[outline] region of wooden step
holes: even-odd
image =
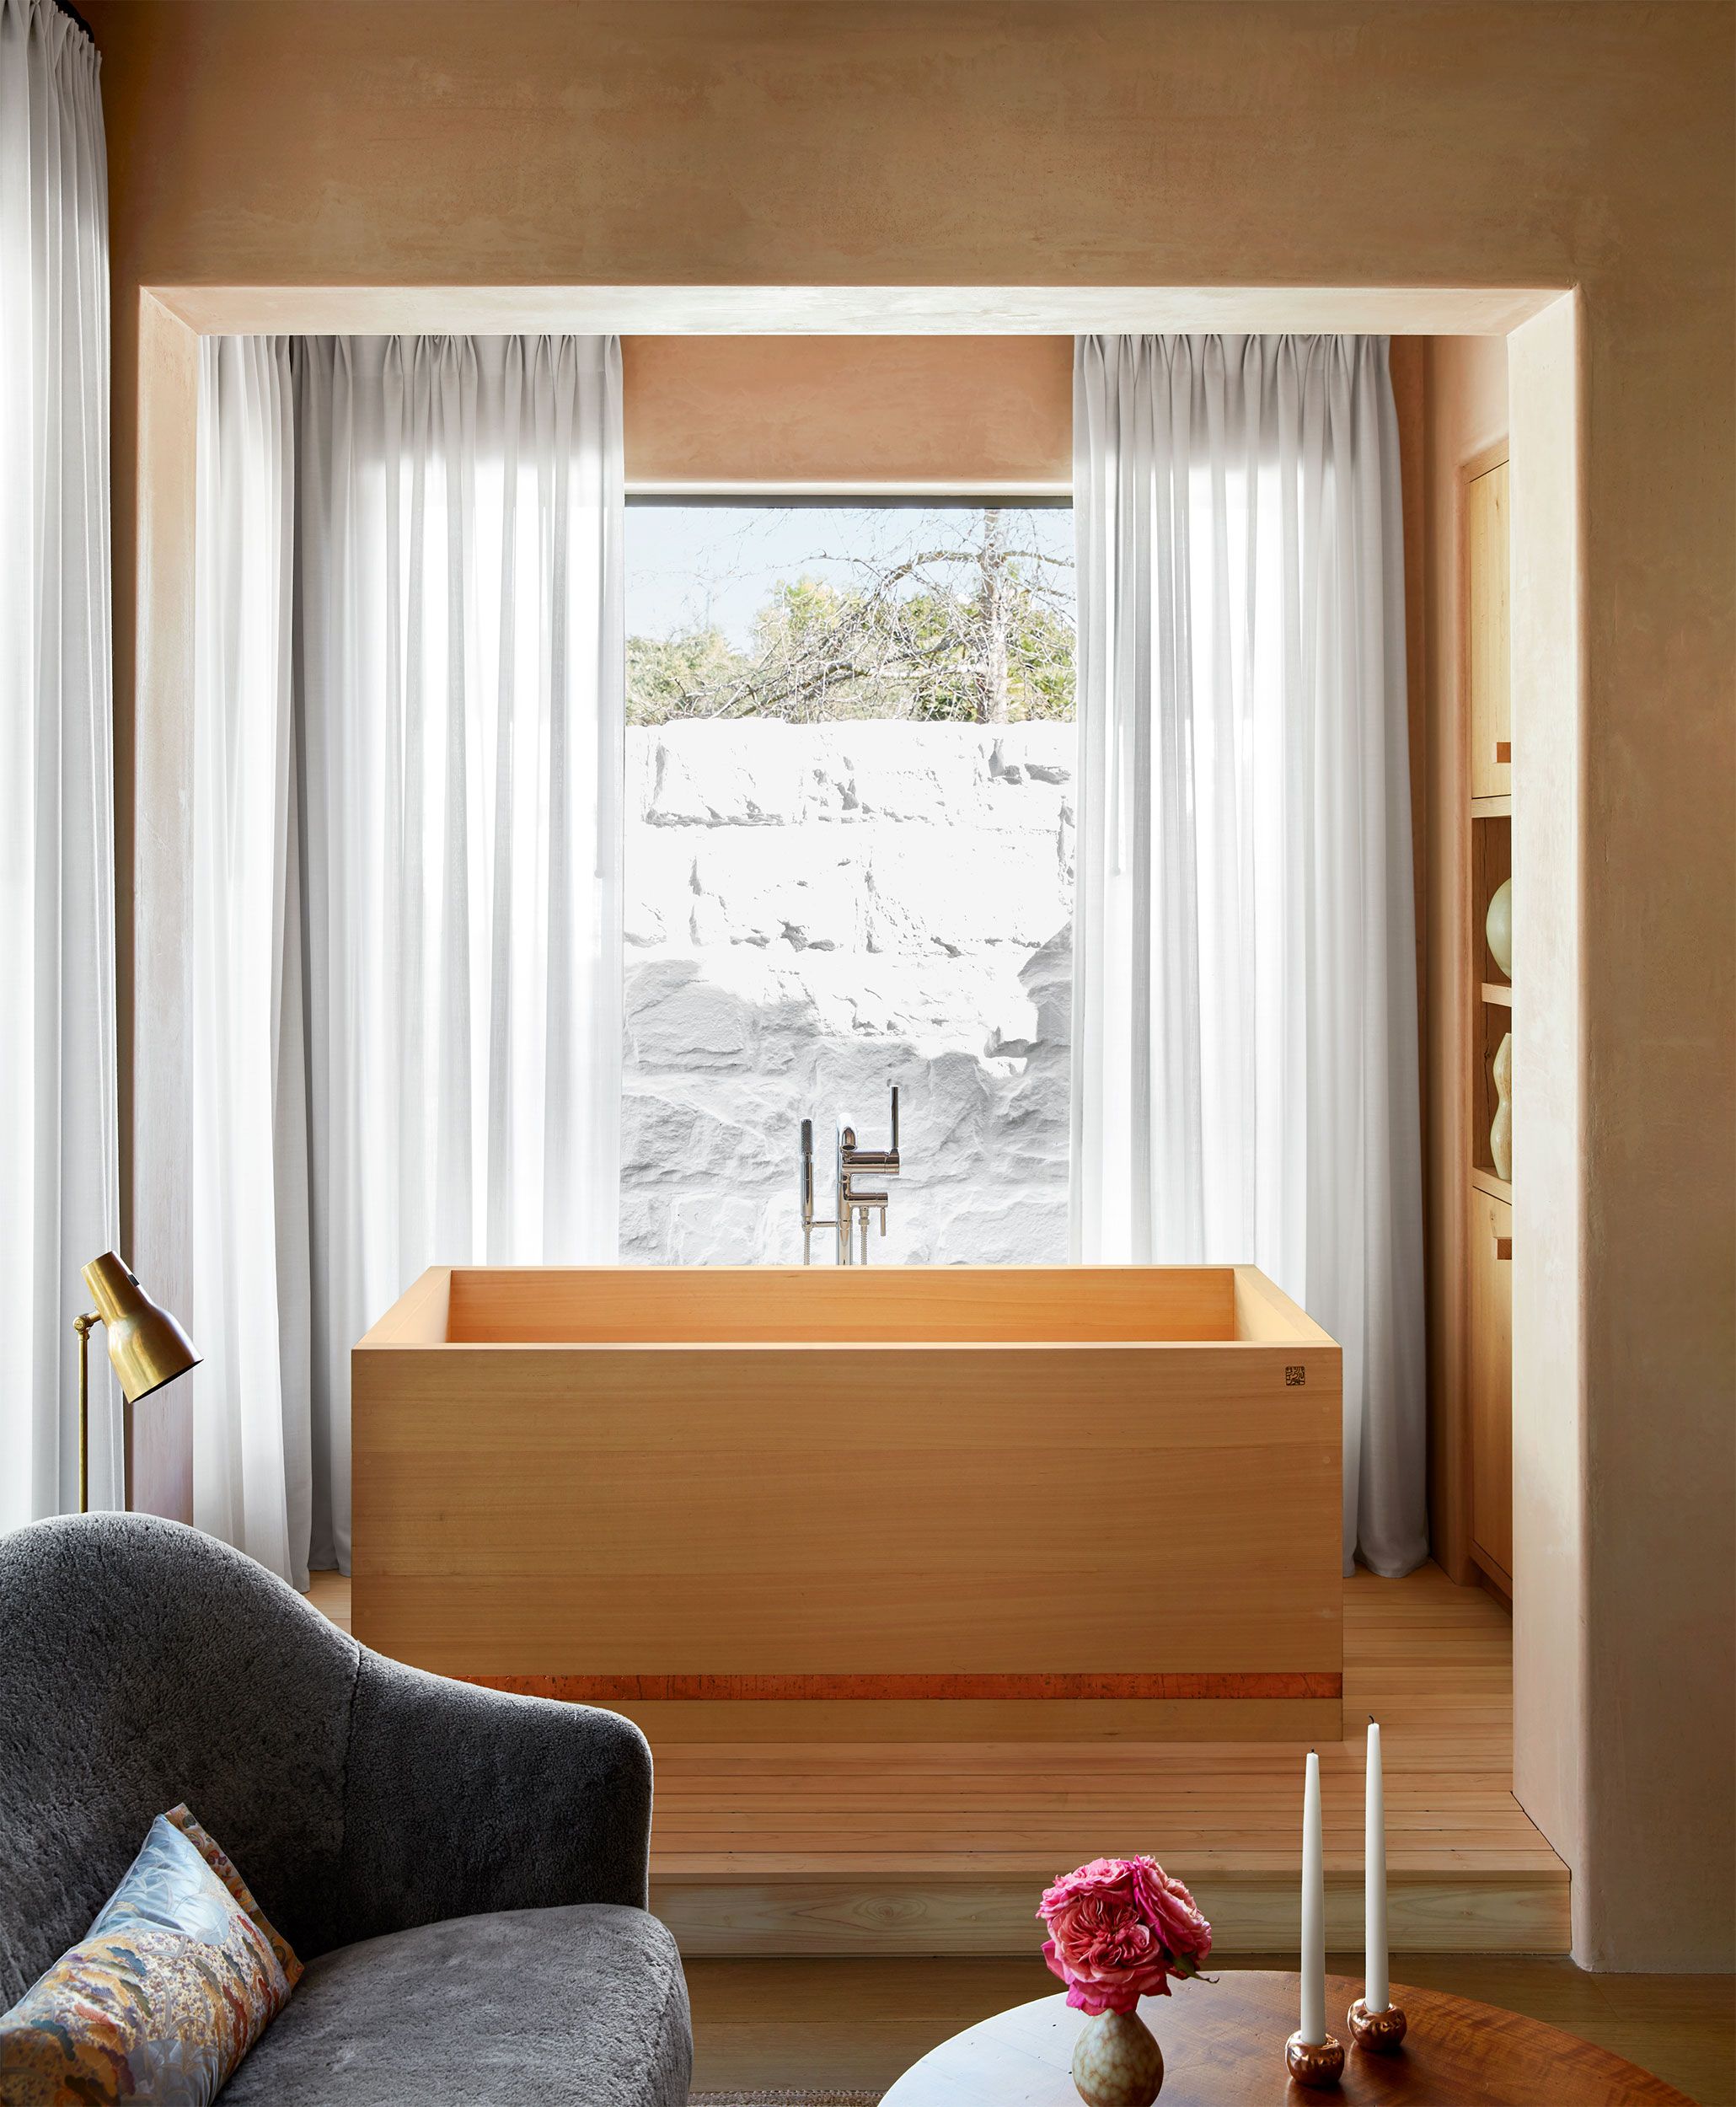
[[[1044,1884],[1061,1868],[1053,1865],[1015,1877],[985,1873],[920,1879],[866,1872],[855,1875],[718,1876],[667,1874],[653,1879],[652,1909],[672,1930],[683,1954],[691,1957],[1010,1955],[1034,1953],[1041,1941],[1033,1907]],[[1440,1869],[1389,1876],[1389,1936],[1395,1950],[1564,1954],[1570,1946],[1567,1873],[1559,1863],[1531,1869]],[[1214,1950],[1228,1954],[1292,1952],[1298,1939],[1299,1874],[1194,1866],[1174,1853],[1165,1864],[1189,1884],[1214,1928]],[[1353,1949],[1361,1945],[1363,1898],[1360,1870],[1327,1876],[1328,1943]]]

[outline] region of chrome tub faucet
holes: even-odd
[[[821,1220],[814,1213],[813,1123],[811,1118],[801,1122],[801,1192],[804,1266],[812,1263],[812,1239],[815,1230],[833,1230],[836,1264],[868,1263],[868,1220],[877,1210],[881,1236],[886,1236],[888,1192],[864,1189],[855,1182],[859,1174],[886,1180],[900,1175],[898,1086],[891,1086],[891,1147],[881,1151],[858,1147],[854,1126],[839,1124],[836,1151],[834,1216]]]

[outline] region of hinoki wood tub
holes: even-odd
[[[666,1739],[1338,1738],[1341,1725],[1340,1348],[1252,1268],[888,1268],[431,1269],[353,1353],[354,1629],[359,1639],[400,1659],[457,1677],[612,1706]]]

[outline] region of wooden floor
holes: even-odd
[[[691,1956],[1026,1955],[1036,1894],[1054,1874],[1097,1853],[1150,1851],[1193,1887],[1224,1954],[1281,1952],[1295,1941],[1303,1748],[1278,1744],[1156,1744],[1107,1740],[1080,1745],[677,1743],[657,1748],[652,1903]],[[1396,1949],[1562,1954],[1569,1945],[1567,1871],[1512,1797],[1511,1622],[1488,1595],[1454,1586],[1433,1566],[1397,1583],[1358,1574],[1345,1588],[1345,1720],[1381,1719],[1385,1753],[1390,1927]],[[1348,1947],[1360,1942],[1363,1737],[1321,1748],[1330,1938]],[[314,1600],[346,1622],[348,1582],[317,1574]]]

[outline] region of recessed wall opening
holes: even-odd
[[[1524,791],[1513,808],[1513,865],[1527,871],[1532,952],[1515,1064],[1530,1076],[1524,1178],[1531,1230],[1514,1247],[1515,1701],[1514,1778],[1522,1803],[1565,1857],[1578,1847],[1582,1741],[1583,1575],[1578,1563],[1580,1498],[1578,1304],[1561,1285],[1575,1279],[1580,1222],[1574,1137],[1578,1134],[1578,340],[1573,296],[1534,292],[1315,291],[1306,292],[1040,294],[947,292],[805,294],[800,310],[808,327],[838,331],[834,344],[889,324],[954,345],[963,330],[1106,329],[1388,330],[1504,338],[1511,363],[1513,721],[1526,743]],[[190,465],[199,335],[266,328],[651,329],[679,347],[713,330],[765,330],[792,312],[788,293],[679,290],[525,294],[256,292],[210,287],[146,296],[142,339],[142,517],[147,560],[141,564],[140,796],[147,803],[183,769],[191,680],[179,675],[192,641],[185,603],[159,589],[194,546]],[[190,910],[185,840],[172,823],[140,838],[135,1209],[151,1276],[185,1307],[187,1261],[171,1199],[188,1125],[185,1067],[162,1055],[173,1044],[170,965]],[[922,458],[876,465],[877,489],[927,498],[1065,492],[1068,465],[1053,444],[1053,409],[1068,402],[1050,357],[1042,463],[1010,445],[986,474],[939,477]],[[744,495],[740,451],[722,473],[676,450],[660,462],[628,460],[628,487],[662,495]],[[138,1479],[171,1512],[184,1496],[187,1428],[167,1413],[152,1423]],[[822,474],[789,462],[774,493],[855,496],[835,456]],[[1424,799],[1440,759],[1413,726],[1413,782]],[[1540,1526],[1558,1551],[1543,1567],[1525,1554]],[[1407,517],[1406,545],[1429,549],[1428,529]],[[634,431],[632,357],[628,359],[628,432]],[[1572,1520],[1567,1544],[1550,1515]]]

